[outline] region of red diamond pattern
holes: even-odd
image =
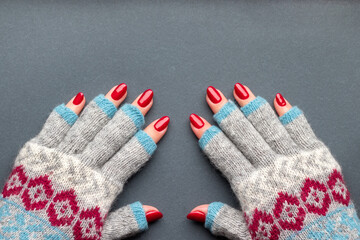
[[[294,196],[290,195],[286,193],[279,193],[279,196],[275,205],[275,207],[273,212],[275,217],[277,218],[280,225],[283,229],[290,230],[297,230],[297,231],[302,229],[304,219],[306,214],[303,208],[299,206],[300,204],[299,199],[298,199]]]
[[[271,215],[264,212],[262,212],[257,209],[256,208],[253,215],[253,219],[251,225],[249,226],[249,230],[251,234],[252,238],[257,240],[266,239],[277,240],[279,237],[280,232],[276,225],[275,226],[274,221]]]
[[[49,201],[53,195],[54,191],[52,187],[51,181],[49,180],[47,175],[46,175],[31,179],[30,180],[27,186],[27,189],[25,189],[22,195],[22,200],[25,206],[25,209],[29,211],[30,210],[40,210],[46,207],[46,205]]]
[[[100,210],[97,206],[96,208],[88,210],[83,210],[80,214],[80,220],[78,220],[73,229],[73,234],[75,238],[75,240],[100,240],[101,238],[102,223],[100,214],[99,210]]]
[[[14,168],[11,173],[9,179],[5,185],[3,190],[2,193],[3,197],[8,197],[12,195],[16,195],[20,194],[20,193],[23,188],[23,186],[26,182],[28,178],[25,173],[24,170],[23,166],[19,166],[15,168]]]
[[[47,212],[49,219],[50,223],[54,226],[66,226],[71,225],[71,224],[79,210],[79,208],[77,204],[76,197],[74,190],[70,190],[68,191],[64,191],[57,193],[53,200],[50,204],[47,210]]]
[[[278,227],[279,226],[284,230],[298,231],[302,229],[306,214],[312,213],[325,216],[331,203],[329,193],[330,191],[335,201],[341,204],[348,206],[350,202],[350,194],[346,187],[341,173],[335,169],[328,177],[327,185],[311,179],[305,179],[299,198],[284,192],[280,192],[275,204],[272,214],[255,209],[253,213],[249,215],[245,214],[251,235],[253,239],[266,239],[275,240],[279,239],[281,231]],[[71,189],[55,193],[51,181],[47,175],[37,177],[30,179],[26,187],[24,187],[28,179],[23,166],[17,166],[13,170],[2,192],[3,197],[8,197],[14,195],[19,195],[24,188],[21,198],[26,210],[40,210],[45,208],[50,201],[47,209],[46,209],[51,225],[56,226],[69,226],[73,225],[73,231],[74,239],[79,240],[101,240],[101,232],[103,224],[99,207],[95,207],[91,209],[81,210],[78,206],[75,191]],[[306,207],[307,213],[300,205],[301,201]],[[74,223],[76,216],[80,217],[78,221]]]
[[[326,186],[323,184],[319,182],[314,180],[306,179],[306,180],[302,189],[301,198],[309,212],[314,213],[325,216],[331,202],[331,200],[327,192]]]
[[[308,178],[304,180],[304,184],[299,195],[299,197],[283,192],[278,193],[278,197],[276,200],[273,211],[273,215],[261,211],[257,209],[250,215],[245,214],[245,218],[248,224],[252,239],[267,239],[274,240],[279,239],[281,232],[282,231],[275,226],[280,226],[282,230],[298,231],[302,229],[306,215],[311,213],[324,216],[326,215],[331,203],[330,192],[336,202],[348,206],[350,202],[350,194],[346,187],[341,173],[335,169],[329,176],[326,184]],[[306,209],[302,208],[301,204],[305,205]],[[250,216],[252,216],[252,221],[250,221]]]
[[[336,201],[347,206],[349,205],[350,201],[350,194],[347,188],[346,187],[342,176],[341,173],[336,170],[334,170],[332,174],[330,176],[328,182],[327,182],[329,187],[332,191],[331,190],[334,200]]]

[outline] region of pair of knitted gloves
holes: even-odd
[[[90,102],[78,119],[77,115],[64,105],[57,106],[49,117],[39,135],[24,145],[15,161],[13,171],[4,187],[0,201],[0,239],[44,239],[51,240],[70,239],[83,240],[114,239],[125,238],[148,228],[142,204],[137,202],[108,213],[116,195],[120,194],[127,179],[144,165],[156,149],[156,145],[149,135],[140,130],[144,123],[144,117],[136,107],[126,104],[119,110],[101,94]],[[209,205],[205,225],[213,234],[224,236],[230,239],[360,239],[360,223],[341,174],[340,167],[324,144],[317,139],[301,111],[296,106],[279,119],[266,101],[259,97],[240,109],[230,100],[214,117],[222,130],[214,126],[208,129],[199,141],[200,146],[215,166],[226,176],[242,206],[242,212],[218,202]]]

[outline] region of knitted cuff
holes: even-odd
[[[122,110],[134,123],[138,130],[139,129],[144,125],[145,120],[143,115],[138,108],[130,104],[126,104],[119,110]]]
[[[304,113],[296,106],[294,106],[287,112],[279,118],[282,124],[285,125],[289,124],[290,123]]]
[[[249,103],[248,104],[241,108],[241,110],[247,118],[250,114],[251,114],[257,110],[262,106],[266,104],[267,102],[266,100],[259,96],[257,97]]]
[[[234,111],[237,107],[235,104],[235,103],[230,100],[219,110],[219,112],[215,114],[214,113],[214,118],[217,123],[220,124],[230,113]]]
[[[110,118],[112,118],[115,114],[117,110],[117,109],[113,103],[109,100],[102,94],[99,94],[94,100],[94,101],[103,112]]]
[[[211,140],[211,139],[219,133],[222,131],[217,127],[215,126],[211,126],[210,128],[205,131],[205,132],[199,140],[199,145],[203,151],[206,146]]]
[[[137,223],[140,230],[143,231],[148,229],[148,224],[146,218],[145,212],[143,208],[141,203],[140,202],[136,202],[132,204],[130,204],[130,206],[131,208],[135,217]]]
[[[225,205],[224,204],[220,202],[214,202],[210,204],[208,208],[208,212],[206,216],[205,227],[211,231],[212,229],[213,224],[216,217],[221,208]]]
[[[71,126],[75,123],[78,118],[78,115],[74,113],[71,109],[65,106],[65,104],[62,104],[58,106],[53,110],[57,113]]]
[[[156,149],[157,147],[156,143],[153,140],[147,133],[141,130],[135,134],[135,136],[140,143],[144,148],[146,152],[150,155],[152,155]]]

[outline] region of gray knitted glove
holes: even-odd
[[[144,230],[148,227],[144,211],[141,204],[137,202],[114,211],[108,215],[109,210],[117,195],[121,192],[126,181],[133,174],[147,161],[157,147],[149,135],[140,130],[144,123],[144,117],[136,107],[126,104],[118,112],[114,105],[101,94],[93,100],[84,110],[77,121],[78,116],[64,105],[57,106],[49,117],[39,135],[24,145],[15,161],[12,173],[4,187],[0,201],[0,239],[47,239],[51,240],[70,239],[83,240],[114,239],[123,238]]]
[[[214,117],[222,130],[214,126],[207,130],[199,141],[200,146],[212,162],[227,178],[242,207],[242,212],[218,202],[210,204],[207,215],[205,225],[213,234],[224,236],[230,239],[331,239],[346,240],[360,239],[360,223],[341,174],[341,168],[328,149],[315,135],[303,114],[298,108],[294,107],[279,119],[268,103],[262,97],[258,97],[240,110],[229,100]]]

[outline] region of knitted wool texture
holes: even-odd
[[[9,179],[5,185],[0,200],[0,239],[70,239],[83,240],[116,239],[123,238],[147,229],[147,224],[144,211],[141,204],[137,202],[119,209],[109,214],[110,207],[118,194],[122,191],[123,186],[129,177],[141,168],[157,147],[150,137],[140,129],[144,123],[144,117],[136,107],[126,104],[118,112],[114,105],[101,94],[90,102],[78,119],[77,115],[64,105],[58,106],[50,115],[39,135],[24,145],[16,159],[14,167]]]
[[[214,117],[222,130],[214,126],[208,129],[199,141],[200,146],[207,155],[212,163],[225,175],[240,203],[242,211],[236,210],[224,204],[215,202],[210,204],[205,225],[213,234],[224,236],[230,239],[325,239],[360,239],[360,223],[341,174],[341,168],[328,149],[315,135],[303,114],[298,108],[294,107],[279,119],[268,103],[262,97],[258,97],[240,110],[233,102],[229,101]]]

